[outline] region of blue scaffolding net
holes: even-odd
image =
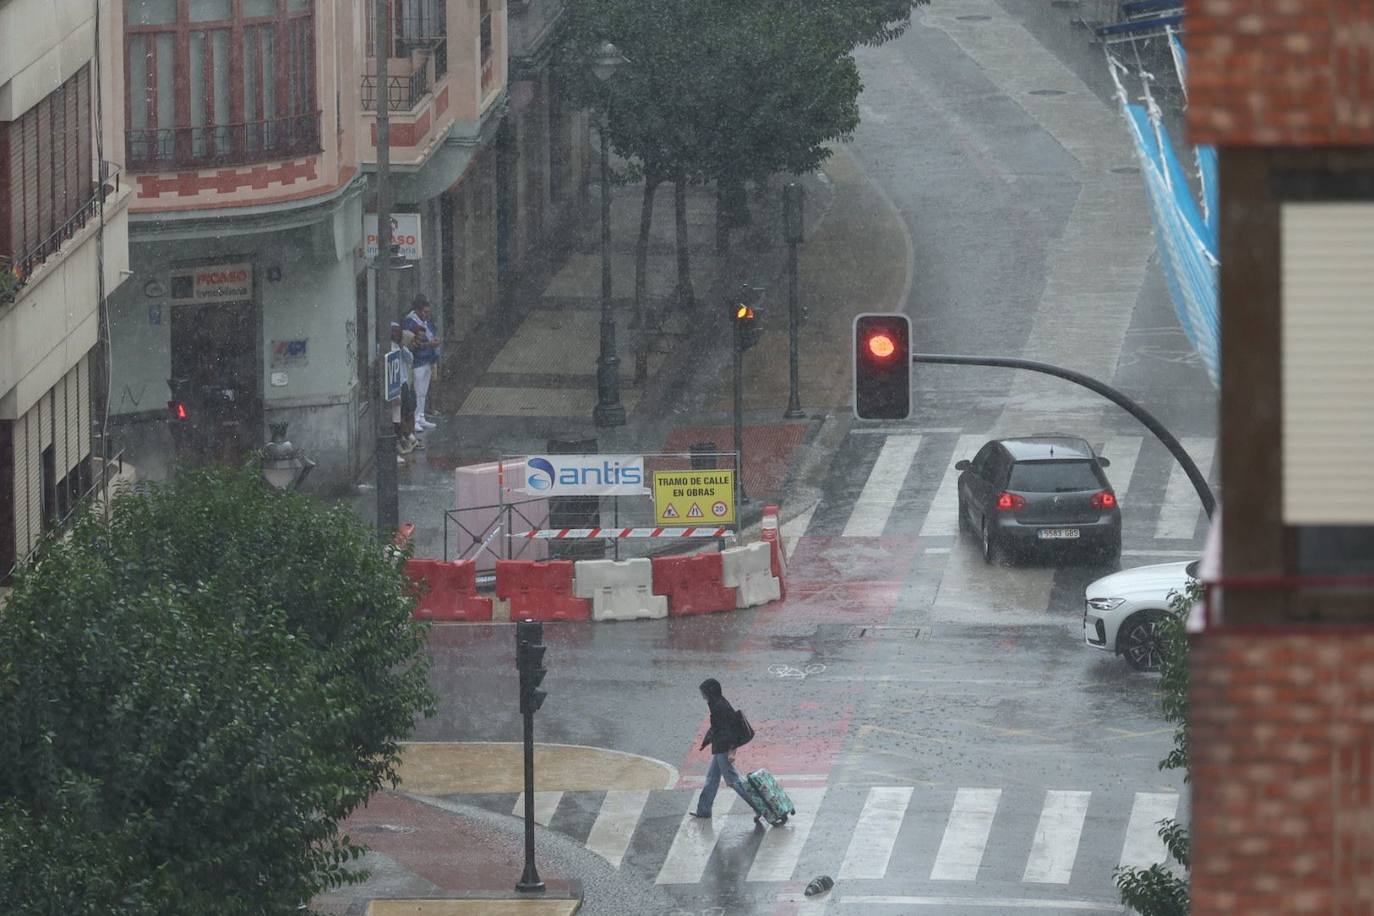
[[[1145,183],[1162,268],[1181,326],[1215,386],[1219,377],[1219,322],[1217,264],[1217,157],[1213,147],[1197,147],[1192,150],[1196,171],[1193,181],[1182,164],[1175,144],[1148,87],[1152,77],[1143,71],[1139,74],[1144,88],[1140,101],[1129,100],[1123,81],[1127,68],[1109,50],[1108,58],[1122,108],[1131,132]],[[1181,84],[1184,80],[1186,63],[1175,33],[1170,29],[1168,35]]]

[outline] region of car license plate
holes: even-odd
[[[1043,540],[1066,539],[1077,539],[1080,535],[1079,529],[1075,528],[1046,528],[1037,530],[1038,537]]]

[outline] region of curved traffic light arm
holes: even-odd
[[[1215,507],[1215,498],[1205,477],[1180,443],[1155,417],[1139,404],[1115,388],[1084,374],[1047,363],[1015,358],[931,354],[912,354],[912,363],[958,365],[971,365],[1020,369],[1051,375],[1077,384],[1103,396],[1125,410],[1142,423],[1171,453],[1185,472],[1196,491],[1208,518],[1212,517]]]

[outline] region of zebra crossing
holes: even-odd
[[[615,867],[633,869],[659,885],[699,884],[722,858],[749,883],[786,882],[808,870],[821,870],[845,881],[897,879],[950,887],[975,885],[989,880],[1045,887],[1105,887],[1116,865],[1140,867],[1168,860],[1158,833],[1158,821],[1178,815],[1179,795],[1175,792],[974,787],[943,789],[902,786],[807,786],[788,787],[798,811],[784,827],[756,830],[750,809],[732,792],[722,790],[709,821],[690,817],[697,795],[695,790],[535,792],[536,821],[572,837]],[[477,797],[478,802],[522,818],[524,796]]]
[[[865,430],[863,435],[850,435],[837,462],[843,473],[853,474],[856,467],[864,483],[856,494],[852,485],[827,487],[821,504],[797,534],[877,537],[886,534],[918,534],[923,538],[952,537],[958,535],[956,461],[972,458],[990,434],[944,430],[885,432]],[[1123,544],[1128,553],[1187,553],[1205,533],[1206,519],[1188,476],[1159,441],[1144,435],[1114,435],[1088,439],[1096,450],[1111,461],[1106,473],[1122,506]],[[1209,479],[1215,479],[1215,437],[1182,437],[1180,442]]]

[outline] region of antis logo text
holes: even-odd
[[[644,474],[642,463],[637,459],[632,463],[624,463],[618,458],[594,459],[578,456],[558,465],[543,457],[530,457],[526,463],[526,485],[529,490],[547,491],[557,488],[574,488],[594,486],[617,487],[638,487],[644,485]]]

